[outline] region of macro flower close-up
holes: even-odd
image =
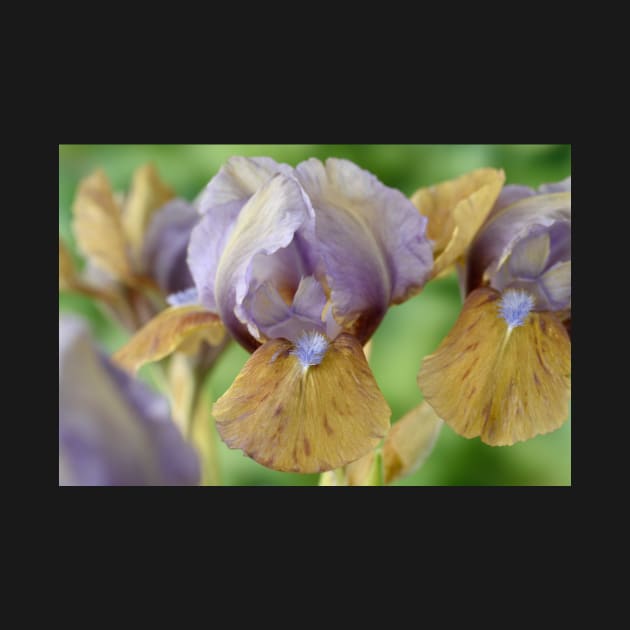
[[[402,302],[421,290],[430,273],[432,264],[431,246],[425,235],[426,220],[400,191],[385,186],[374,176],[347,160],[306,160],[293,169],[268,158],[235,158],[230,159],[209,183],[198,203],[202,218],[191,234],[188,259],[195,282],[194,290],[185,292],[187,299],[218,315],[232,337],[253,354],[231,387],[213,406],[218,432],[229,446],[241,449],[258,462],[276,470],[310,473],[332,470],[359,458],[375,447],[389,427],[390,410],[373,377],[362,350],[391,305]]]
[[[571,259],[571,209],[570,146],[555,145],[60,145],[59,307],[60,311],[60,485],[565,485],[570,483]]]

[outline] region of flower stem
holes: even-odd
[[[204,387],[205,378],[208,373],[202,374],[200,370],[196,370],[194,380],[195,384],[193,396],[190,407],[191,413],[187,434],[188,439],[198,447],[202,461],[202,485],[214,486],[221,485],[221,477],[218,456],[217,431],[210,411],[212,398],[209,389]]]

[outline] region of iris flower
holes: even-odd
[[[522,186],[505,186],[471,245],[460,268],[460,280],[465,300],[462,311],[453,328],[434,353],[425,358],[418,377],[418,383],[426,399],[440,417],[458,433],[468,438],[479,437],[488,445],[510,445],[559,428],[568,419],[570,392],[571,245],[571,182],[568,178],[559,183],[543,185],[537,190]]]
[[[275,470],[309,473],[334,469],[363,456],[375,447],[388,430],[391,412],[367,364],[362,348],[376,330],[390,305],[401,303],[420,291],[432,271],[432,249],[425,233],[427,221],[402,193],[381,183],[375,176],[346,160],[330,158],[324,163],[312,158],[294,168],[267,158],[235,158],[230,159],[210,182],[198,202],[202,218],[192,232],[187,258],[195,285],[179,296],[179,307],[172,309],[171,324],[167,334],[157,321],[150,336],[145,330],[116,356],[127,367],[155,358],[151,348],[169,339],[183,339],[194,318],[215,313],[232,336],[252,354],[230,388],[212,407],[218,432],[229,447],[240,449],[256,461]],[[175,324],[178,312],[188,319],[179,326]]]
[[[131,331],[135,331],[166,306],[165,297],[190,286],[192,280],[186,261],[186,254],[191,231],[199,217],[193,205],[181,199],[174,199],[174,192],[161,181],[153,165],[145,165],[135,171],[129,193],[123,196],[114,193],[104,171],[97,170],[80,182],[73,206],[73,227],[79,249],[87,261],[86,269],[82,275],[75,269],[71,255],[63,242],[59,239],[59,289],[81,293],[99,300],[118,321]]]
[[[194,448],[186,443],[170,416],[167,401],[152,391],[143,383],[132,378],[113,364],[94,344],[85,323],[79,317],[66,315],[61,317],[59,326],[59,485],[198,485],[200,477],[200,463]]]

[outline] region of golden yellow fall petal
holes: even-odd
[[[270,340],[257,349],[249,359],[229,389],[214,405],[213,412],[219,434],[229,447],[243,450],[247,455],[263,465],[276,470],[311,473],[335,469],[359,458],[376,446],[389,427],[390,409],[378,387],[366,360],[360,342],[346,333],[339,335],[329,346],[320,364],[304,368],[297,357],[292,354],[293,344],[285,339]]]
[[[423,401],[394,424],[385,439],[383,446],[384,474],[384,483],[388,484],[396,480],[410,475],[417,471],[431,453],[439,435],[443,422],[427,402]]]
[[[125,202],[122,217],[122,224],[134,259],[138,260],[142,246],[146,228],[153,213],[175,196],[173,190],[162,181],[154,165],[147,164],[138,168],[134,173],[130,190]]]
[[[75,267],[69,250],[59,237],[59,290],[77,293],[99,300],[111,307],[119,305],[121,301],[121,297],[114,292],[91,286],[80,277]]]
[[[412,195],[411,200],[421,213],[428,218],[427,231],[428,238],[434,241],[434,262],[433,277],[442,274],[463,255],[490,211],[499,194],[505,180],[505,171],[489,168],[481,168],[454,179],[426,188],[419,189]]]
[[[194,305],[171,307],[163,311],[149,322],[133,336],[130,341],[113,355],[113,359],[124,369],[134,372],[146,363],[157,361],[172,353],[176,349],[192,335],[196,335],[202,329],[205,333],[205,338],[213,345],[218,345],[224,338],[225,330],[218,316],[202,307]]]
[[[106,271],[115,278],[127,282],[133,282],[133,272],[128,255],[125,235],[122,227],[121,210],[114,197],[110,184],[104,171],[100,169],[81,181],[73,206],[73,227],[79,249],[96,267]]]
[[[546,312],[530,312],[523,325],[510,329],[499,313],[500,293],[486,288],[475,290],[467,298],[462,311],[453,328],[434,353],[424,359],[418,378],[418,383],[426,399],[440,417],[459,434],[469,438],[480,436],[482,441],[490,445],[509,445],[558,429],[569,417],[571,342],[564,327],[554,314]]]
[[[222,324],[220,328],[214,327],[207,327],[201,328],[187,336],[178,347],[178,351],[186,355],[191,356],[197,355],[200,352],[202,343],[205,342],[212,346],[217,346],[224,340],[225,330]]]

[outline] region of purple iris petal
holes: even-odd
[[[223,205],[205,213],[192,232],[188,250],[188,264],[191,271],[201,304],[213,312],[218,312],[215,296],[215,287],[216,273],[221,255],[229,238],[237,218],[245,203],[244,201],[235,201]]]
[[[390,304],[402,302],[420,289],[428,278],[432,267],[432,248],[426,236],[426,220],[401,192],[383,185],[375,176],[346,160],[330,158],[325,164],[314,158],[297,165],[296,174],[315,210],[315,232],[316,244],[330,289],[334,315],[341,323],[361,322],[355,332],[361,341],[367,341],[380,322]]]
[[[229,159],[207,185],[199,201],[199,210],[200,214],[214,213],[217,208],[229,203],[238,202],[242,205],[264,184],[276,173],[281,173],[291,176],[292,170],[289,165],[276,162],[272,159],[267,157],[258,157],[250,158],[237,156]]]
[[[487,223],[497,214],[502,210],[512,204],[525,198],[539,194],[546,194],[560,192],[571,192],[571,175],[560,182],[543,184],[539,186],[537,190],[527,186],[510,184],[503,187],[493,207],[486,220]]]
[[[219,261],[237,219],[244,206],[254,193],[276,173],[281,172],[290,174],[292,169],[288,165],[280,164],[269,158],[255,158],[233,157],[228,160],[211,180],[199,198],[198,208],[203,217],[192,233],[188,253],[188,262],[202,304],[211,311],[218,312],[215,295],[215,281]]]
[[[571,306],[571,262],[570,261],[560,262],[548,268],[539,280],[539,284],[550,306],[548,310],[560,310]]]
[[[555,183],[550,183],[541,185],[538,189],[540,193],[549,194],[547,193],[571,192],[571,176],[569,176],[562,181]]]
[[[244,301],[244,306],[248,314],[248,320],[254,323],[258,330],[267,338],[285,338],[295,343],[302,333],[306,330],[317,330],[321,332],[327,332],[326,324],[321,317],[328,298],[320,284],[312,275],[301,279],[291,303],[285,302],[271,282],[265,282],[250,296]]]
[[[60,485],[197,485],[200,480],[200,465],[194,448],[186,443],[169,415],[168,402],[141,382],[128,376],[95,348],[85,323],[75,316],[62,316],[59,326],[59,447]]]
[[[211,181],[200,199],[199,208],[204,217],[192,233],[188,259],[202,305],[218,313],[234,337],[251,352],[266,338],[282,336],[295,341],[303,331],[318,330],[333,338],[343,329],[349,330],[366,342],[382,319],[389,305],[403,301],[419,290],[429,276],[432,264],[431,246],[425,235],[426,220],[402,193],[383,185],[376,177],[345,160],[329,159],[325,165],[317,160],[309,160],[292,169],[267,158],[231,158]]]
[[[296,232],[306,223],[314,220],[312,208],[308,206],[299,185],[293,178],[278,173],[256,192],[241,211],[220,259],[216,275],[215,296],[221,318],[232,334],[245,347],[253,351],[262,339],[256,324],[256,313],[250,311],[254,295],[265,282],[271,281],[276,291],[288,291],[287,295],[292,298],[299,282],[299,273],[304,263],[293,243]]]
[[[522,199],[535,195],[537,193],[534,189],[527,186],[519,185],[505,185],[502,189],[491,210],[486,219],[486,224],[497,214],[505,208]]]
[[[193,279],[187,263],[187,250],[192,230],[200,218],[192,205],[180,199],[169,202],[154,214],[147,230],[144,245],[143,256],[145,269],[156,281],[164,293],[168,294],[180,291],[192,285]]]
[[[509,288],[526,290],[536,297],[536,310],[561,310],[570,306],[570,288],[567,295],[567,278],[570,286],[570,266],[565,265],[544,282],[544,275],[560,263],[571,263],[571,193],[524,194],[524,188],[511,199],[521,196],[519,200],[503,207],[497,212],[493,211],[473,242],[469,251],[465,276],[465,292],[469,293],[486,282],[498,290]],[[564,187],[570,186],[570,179],[560,183]],[[547,190],[555,185],[546,185],[540,188]]]

